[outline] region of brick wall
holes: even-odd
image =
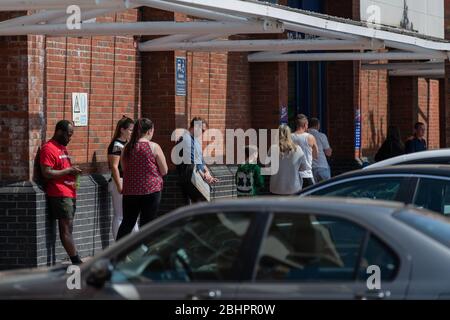
[[[412,130],[414,123],[414,112],[417,108],[417,78],[413,77],[391,77],[389,80],[389,121],[390,125],[396,126],[399,128],[403,142],[412,134]]]
[[[30,176],[28,147],[29,147],[28,120],[28,98],[29,81],[28,66],[29,62],[28,57],[28,38],[25,36],[0,37],[0,132],[0,181],[27,180]],[[6,12],[0,12],[0,21],[6,20],[23,14],[23,12],[12,13]]]
[[[57,224],[49,218],[45,195],[41,187],[32,182],[20,182],[0,185],[0,270],[18,268],[52,265],[69,259],[61,244]],[[113,216],[113,212],[110,194],[108,188],[109,175],[94,174],[83,176],[80,181],[80,187],[77,193],[77,208],[74,223],[74,240],[81,257],[93,256],[113,243],[111,228]],[[211,166],[212,174],[220,179],[219,183],[212,187],[211,194],[213,201],[237,196],[234,178],[236,166]],[[181,206],[186,203],[178,184],[176,174],[170,173],[165,179],[165,186],[163,192],[159,215],[162,215]]]
[[[252,124],[253,128],[257,129],[264,128],[269,129],[278,127],[280,120],[280,107],[283,105],[287,106],[288,94],[288,88],[287,63],[253,63],[250,65],[251,79],[251,98]]]
[[[76,127],[72,140],[68,147],[69,152],[74,158],[75,163],[81,166],[85,173],[103,172],[107,170],[107,159],[106,150],[118,120],[125,114],[131,117],[138,117],[140,109],[140,60],[139,55],[135,47],[134,38],[127,36],[115,37],[59,38],[47,38],[45,66],[46,70],[46,96],[47,122],[46,139],[51,138],[56,122],[62,119],[72,120],[72,92],[83,92],[88,93],[89,113],[89,122],[87,127]],[[100,18],[101,22],[132,22],[138,19],[137,10],[130,10],[126,12]]]
[[[399,127],[403,141],[413,134],[413,129],[415,122],[420,121],[426,123],[426,139],[430,149],[440,148],[440,96],[439,81],[437,80],[412,77],[391,77],[390,82],[390,124]]]
[[[355,151],[354,131],[355,129],[354,119],[355,115],[355,95],[354,62],[329,62],[327,65],[327,82],[328,80],[327,93],[328,125],[328,136],[330,144],[333,149],[333,163],[338,166],[343,163],[353,160]]]
[[[436,149],[440,147],[440,139],[439,116],[439,80],[419,78],[418,81],[418,104],[417,117],[418,121],[424,122],[426,125],[426,135],[425,137],[427,141],[429,149]]]
[[[443,101],[441,115],[446,124],[450,119],[450,62],[447,60],[445,60],[445,77],[443,81],[443,85],[444,93],[442,97]],[[445,39],[450,41],[450,0],[444,0],[444,17]],[[441,125],[441,129],[445,130],[442,134],[441,140],[442,144],[442,147],[450,147],[450,126]]]
[[[174,144],[170,140],[170,136],[175,127],[175,120],[177,116],[176,109],[175,84],[175,52],[141,52],[142,60],[142,117],[148,117],[154,122],[155,130],[153,140],[161,145],[169,164],[170,162],[170,150]],[[146,8],[142,10],[142,21],[174,21],[174,14],[170,12],[159,10]],[[155,37],[143,37],[141,41],[153,39]]]
[[[69,258],[61,244],[57,225],[48,218],[45,194],[39,186],[32,182],[19,182],[0,186],[0,270],[7,269],[51,265]],[[81,257],[92,256],[108,246],[112,243],[111,228],[112,219],[111,202],[107,187],[108,176],[95,175],[93,176],[84,176],[81,180],[81,185],[78,191],[77,208],[74,224],[74,239]]]
[[[361,165],[354,158],[361,155],[355,149],[355,137],[354,139],[355,125],[354,121],[356,109],[360,106],[364,110],[369,108],[367,103],[363,106],[361,106],[361,99],[367,99],[368,92],[368,87],[360,93],[360,85],[367,76],[365,72],[360,73],[360,62],[346,61],[340,62],[327,62],[327,99],[328,121],[328,136],[330,144],[333,149],[333,155],[331,161],[332,174],[334,175],[357,168]],[[355,0],[349,0],[339,1],[327,0],[325,3],[325,13],[330,15],[352,19],[359,20],[360,15],[359,10],[359,1]],[[362,133],[363,137],[367,137],[367,134]],[[362,131],[366,128],[362,125]],[[361,144],[365,143],[362,139]]]
[[[446,83],[445,78],[439,80],[439,129],[440,143],[440,147],[442,148],[446,147],[446,93]]]
[[[362,156],[366,157],[373,158],[379,147],[383,142],[386,136],[388,124],[388,82],[387,71],[378,71],[360,70],[360,90],[361,122],[362,122],[361,135]]]

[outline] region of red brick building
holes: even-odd
[[[44,194],[33,181],[34,161],[40,145],[51,137],[57,120],[72,118],[72,92],[88,93],[89,117],[88,126],[78,127],[68,148],[75,161],[84,171],[78,204],[75,235],[82,255],[89,255],[110,244],[110,205],[106,184],[108,172],[106,150],[117,122],[125,114],[134,118],[149,117],[155,124],[154,140],[161,144],[168,160],[173,143],[169,138],[175,128],[185,127],[193,116],[202,116],[209,121],[210,127],[220,129],[276,128],[280,121],[280,106],[289,106],[291,114],[301,111],[321,118],[334,152],[332,162],[334,173],[357,167],[359,157],[372,158],[384,139],[388,125],[398,125],[404,138],[410,135],[415,121],[424,121],[427,126],[427,138],[430,148],[446,147],[449,143],[447,121],[450,117],[447,80],[413,77],[390,77],[387,70],[364,70],[360,61],[333,61],[320,64],[323,100],[318,107],[297,106],[292,99],[292,68],[288,62],[248,62],[248,52],[203,52],[183,51],[139,52],[137,43],[155,37],[119,36],[63,37],[30,36],[0,36],[0,182],[0,268],[48,264],[65,257],[62,249],[47,218]],[[194,19],[185,15],[161,10],[143,8],[107,15],[96,20],[102,22],[170,21],[189,21]],[[337,1],[327,0],[323,2],[323,13],[334,16],[360,20],[360,0]],[[187,92],[185,96],[175,95],[175,57],[185,57],[187,61]],[[175,177],[171,175],[167,178],[162,209],[168,210],[177,205],[181,199]],[[223,165],[214,169],[224,183],[216,188],[216,197],[233,196],[232,172]],[[355,146],[355,116],[358,109],[361,115],[361,147]],[[0,21],[23,15],[23,12],[0,12]],[[450,1],[445,0],[446,26],[450,24]],[[258,36],[234,36],[235,40]],[[287,38],[286,32],[272,37]],[[288,0],[282,0],[278,2],[287,6]],[[450,70],[447,62],[447,78]],[[299,86],[308,85],[299,81]]]

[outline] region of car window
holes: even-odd
[[[400,211],[402,212],[394,213],[394,217],[420,232],[428,236],[442,244],[450,248],[450,220],[449,218],[430,213],[430,214],[407,211]]]
[[[417,207],[428,209],[437,212],[442,213],[445,215],[450,216],[450,180],[435,179],[427,178],[420,178],[418,186],[413,202]]]
[[[150,234],[146,240],[137,248],[122,255],[116,263],[112,278],[112,282],[135,281],[174,281],[181,282],[204,281],[223,281],[234,280],[232,272],[238,256],[241,245],[249,227],[252,215],[251,213],[212,213],[194,216],[176,221]]]
[[[366,281],[369,275],[367,271],[369,266],[376,266],[380,268],[380,279],[386,281],[393,280],[397,273],[399,266],[399,259],[396,255],[392,249],[391,249],[376,237],[374,235],[370,235],[370,237],[366,247],[360,263],[359,276],[359,280]]]
[[[256,272],[256,281],[263,281],[343,281],[355,279],[356,274],[355,270],[358,264],[359,253],[366,233],[365,229],[351,222],[339,218],[302,214],[277,213],[275,214],[268,232],[265,237],[260,249]]]
[[[404,179],[401,177],[372,178],[369,177],[361,179],[348,181],[339,183],[310,193],[309,195],[320,196],[334,196],[338,197],[361,198],[388,200],[396,200],[403,180]]]

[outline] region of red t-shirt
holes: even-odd
[[[51,139],[41,147],[40,160],[41,165],[48,166],[55,170],[60,170],[68,168],[72,166],[66,147],[59,144],[55,140]],[[46,181],[46,185],[45,187],[47,195],[53,197],[61,197],[76,198],[76,190],[75,183],[77,178],[73,175],[66,175],[56,179],[50,179]]]

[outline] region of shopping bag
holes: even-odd
[[[210,186],[201,176],[197,169],[195,168],[192,173],[191,181],[192,183],[197,189],[205,198],[209,203],[210,199]]]

